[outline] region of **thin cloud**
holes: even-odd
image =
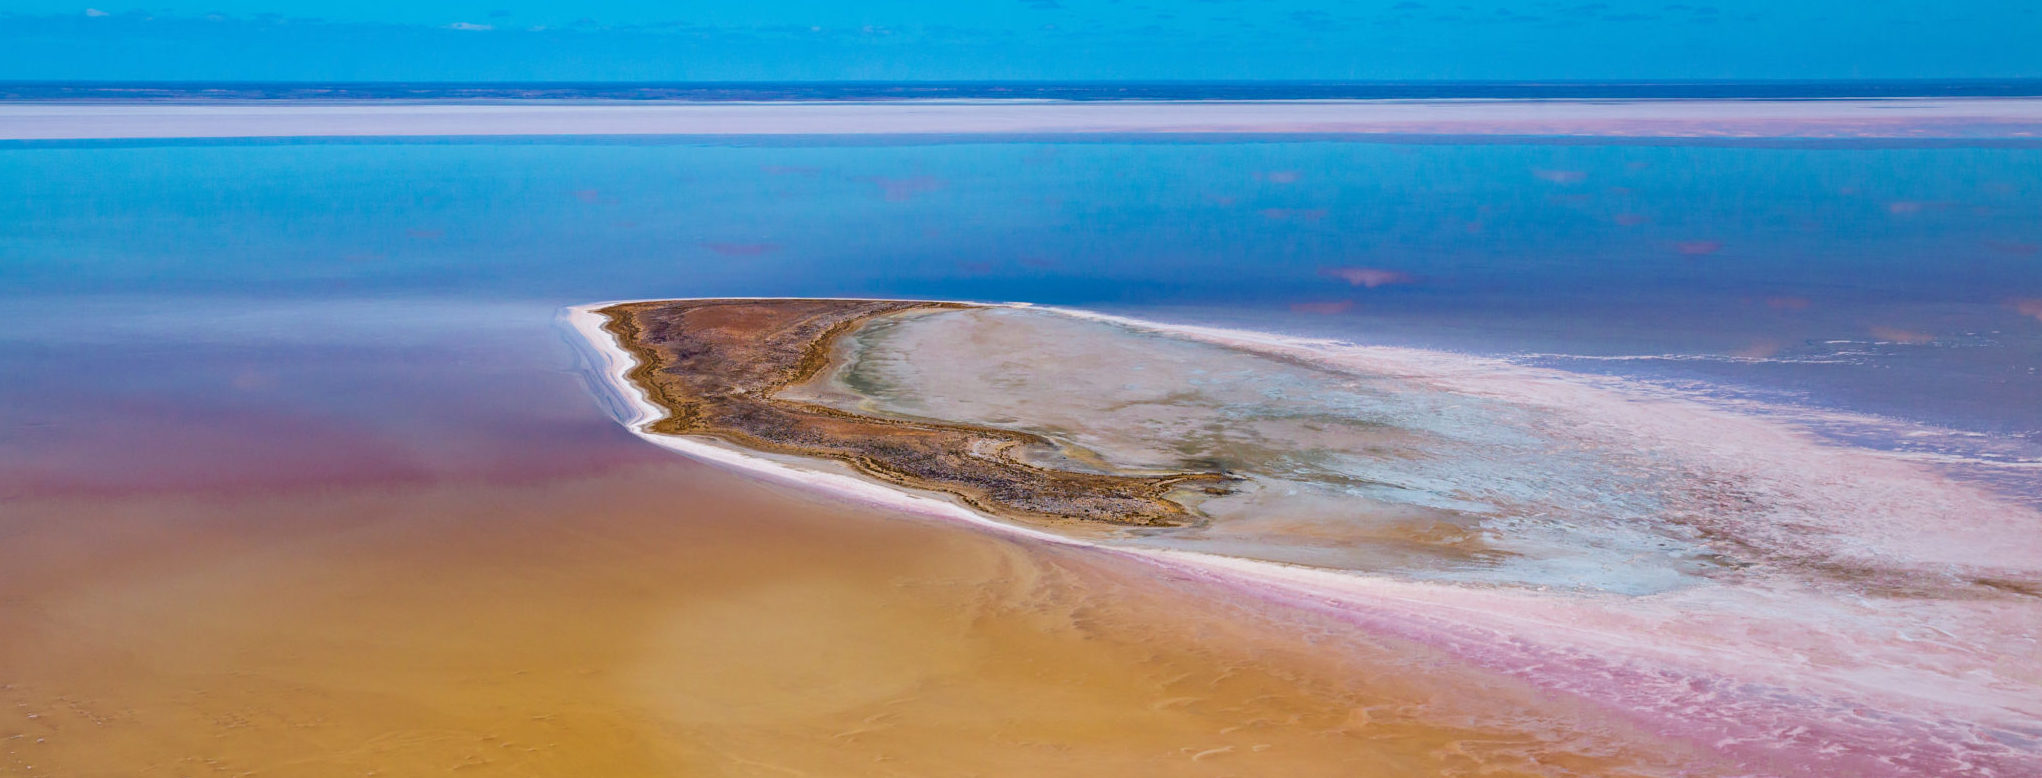
[[[1887,203],[1886,208],[1889,213],[1894,215],[1905,216],[1917,214],[1929,211],[1943,211],[1954,207],[1956,203],[1945,201],[1924,201],[1902,200]]]
[[[1776,341],[1766,340],[1756,340],[1744,347],[1731,352],[1731,356],[1746,358],[1759,359],[1769,358],[1775,356],[1782,351],[1782,345]]]
[[[1723,248],[1723,244],[1719,241],[1709,240],[1697,240],[1693,241],[1686,241],[1676,244],[1676,250],[1680,253],[1687,256],[1703,256],[1715,254]]]
[[[1569,184],[1580,183],[1586,179],[1588,173],[1578,170],[1563,170],[1533,169],[1533,175],[1540,179],[1551,183],[1562,184]]]
[[[2010,301],[2008,305],[2021,315],[2033,318],[2042,323],[2042,298],[2023,298]]]
[[[1342,300],[1338,301],[1318,302],[1302,302],[1289,305],[1289,310],[1295,313],[1322,315],[1335,315],[1345,313],[1353,309],[1356,304],[1351,300]]]
[[[1912,345],[1917,345],[1932,342],[1935,338],[1930,334],[1885,326],[1875,325],[1868,328],[1870,334],[1883,341]]]
[[[1342,280],[1353,286],[1358,286],[1372,289],[1384,286],[1416,283],[1415,277],[1400,271],[1379,268],[1357,267],[1321,268],[1320,275]]]

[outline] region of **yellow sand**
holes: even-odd
[[[1313,775],[1530,774],[1533,764],[1605,776],[1689,758],[1688,752],[1409,645],[1372,643],[1338,624],[1237,598],[1090,551],[1045,549],[779,490],[677,460],[594,477],[529,484],[445,484],[206,499],[151,496],[11,504],[0,516],[0,775],[185,775],[400,776]]]

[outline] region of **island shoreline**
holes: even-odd
[[[1980,705],[1997,705],[1974,694],[1926,686],[1899,688],[1826,673],[1814,677],[1775,657],[1726,658],[1707,648],[1648,639],[1653,621],[1679,617],[1682,595],[1628,599],[1582,593],[1535,595],[1504,589],[1403,581],[1387,576],[1172,549],[1119,545],[1053,533],[993,518],[957,503],[919,495],[846,473],[829,472],[738,450],[736,446],[655,433],[645,429],[664,412],[627,378],[636,360],[604,325],[601,309],[642,299],[570,307],[562,316],[585,343],[587,358],[629,413],[618,420],[647,442],[720,468],[764,480],[833,493],[850,501],[1087,553],[1099,553],[1148,566],[1164,576],[1200,580],[1248,599],[1328,615],[1369,633],[1439,650],[1481,668],[1583,701],[1741,764],[1795,764],[1789,775],[1821,775],[1849,769],[1866,775],[1889,774],[1872,743],[1933,750],[1968,728]],[[1342,345],[1336,341],[1168,324],[1079,310],[1021,304],[955,301],[977,306],[1041,310],[1245,348],[1311,351]],[[1823,722],[1815,713],[1871,698],[1918,713],[1904,721]],[[1856,742],[1864,748],[1840,755],[1823,752],[1817,742],[1784,743],[1767,734],[1792,725],[1829,729],[1830,742]],[[1764,688],[1826,689],[1815,697],[1792,701],[1765,694]],[[1732,700],[1704,690],[1736,687],[1753,690]],[[1644,610],[1610,615],[1610,608],[1628,602]]]

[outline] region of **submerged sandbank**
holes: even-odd
[[[1977,768],[2028,769],[2042,760],[2024,723],[2035,719],[2036,666],[2016,658],[2033,639],[2037,603],[2015,592],[1886,593],[1849,575],[1825,578],[1786,565],[1766,564],[1659,594],[1636,596],[1420,580],[1389,574],[1314,569],[1234,556],[1056,535],[997,521],[950,502],[912,494],[854,475],[647,432],[644,424],[660,415],[626,379],[631,357],[616,346],[589,305],[569,314],[598,356],[607,385],[635,412],[619,420],[660,445],[780,478],[844,491],[860,498],[1062,545],[1075,545],[1228,585],[1241,594],[1321,609],[1378,634],[1429,645],[1484,669],[1510,674],[1547,691],[1612,709],[1743,764],[1782,774],[1930,774]],[[1271,336],[1113,320],[1115,324],[1356,369],[1364,364],[1449,391],[1497,396],[1549,410],[1611,414],[1584,444],[1670,447],[1711,466],[1780,468],[1771,489],[1792,480],[1795,469],[1813,467],[1820,486],[1786,496],[1822,528],[1783,528],[1759,541],[1818,544],[1824,552],[1874,559],[1956,583],[1987,569],[1998,575],[2030,576],[2032,514],[1936,478],[1925,470],[1871,454],[1823,447],[1781,425],[1630,395],[1558,374],[1427,352],[1357,348]],[[1978,511],[1987,512],[1972,527],[1949,523]],[[1870,485],[1871,499],[1846,500],[1847,492]],[[1853,513],[1884,500],[1894,504],[1882,512]],[[1933,643],[1903,636],[1916,632],[1942,635]]]
[[[1816,100],[1416,100],[1224,102],[905,101],[877,103],[608,103],[528,101],[496,104],[265,102],[150,103],[0,103],[0,140],[429,136],[661,135],[697,136],[992,135],[1144,134],[1570,136],[1634,138],[1985,139],[2042,139],[2042,98],[1901,98]]]
[[[1500,776],[1544,776],[1557,764],[1578,775],[1722,775],[1706,759],[1603,712],[1554,705],[1529,686],[1305,614],[1227,606],[1211,585],[1135,574],[1110,560],[825,502],[648,451],[596,474],[487,483],[379,484],[256,494],[15,501],[0,516],[0,710],[0,774],[82,776],[210,774],[552,776],[788,775],[1209,776],[1260,774],[1349,778],[1477,771]]]

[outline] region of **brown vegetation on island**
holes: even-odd
[[[834,459],[870,476],[907,487],[945,492],[981,511],[1008,518],[1041,522],[1072,519],[1132,526],[1168,526],[1186,523],[1191,514],[1165,495],[1192,482],[1222,483],[1231,479],[1219,473],[1128,475],[1055,470],[1020,460],[1017,451],[1055,449],[1054,441],[1029,433],[961,423],[880,418],[775,397],[780,389],[809,379],[829,365],[834,341],[874,318],[916,311],[965,308],[967,304],[903,301],[762,299],[658,301],[620,304],[601,309],[607,328],[635,357],[639,365],[628,375],[668,415],[649,426],[654,433],[710,437],[753,450]]]

